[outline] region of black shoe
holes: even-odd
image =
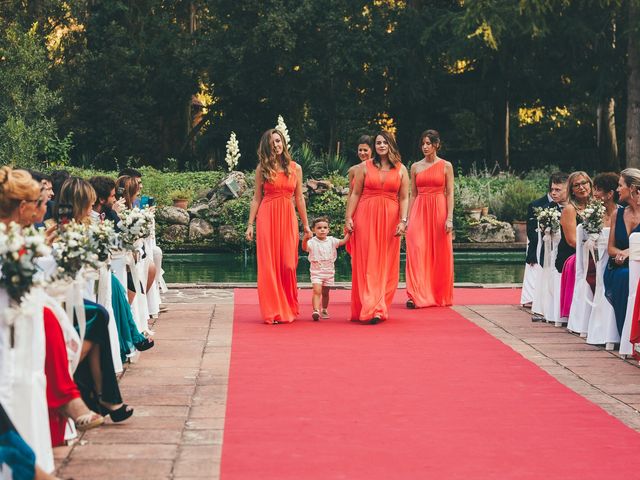
[[[313,310],[312,317],[313,321],[318,321],[320,318],[320,314],[316,309],[314,312]]]
[[[104,406],[105,405],[100,404],[100,408],[102,416],[110,416],[113,422],[118,423],[123,421],[129,418],[134,414],[134,410],[126,404],[124,404],[116,410],[111,410]]]
[[[544,321],[544,318],[540,316],[536,315],[532,315],[531,320],[533,322],[539,322]]]
[[[415,309],[415,304],[413,300],[412,299],[408,299],[406,302],[406,307],[409,309]]]
[[[145,340],[134,344],[137,350],[140,351],[145,351],[153,347],[155,344],[153,340],[148,338],[145,338]]]
[[[370,322],[371,325],[375,325],[382,322],[382,319],[379,317],[373,317]]]

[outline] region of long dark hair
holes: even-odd
[[[395,138],[394,134],[386,130],[382,130],[375,135],[374,140],[377,140],[377,136],[382,136],[388,143],[389,147],[389,151],[388,156],[391,164],[391,168],[396,168],[402,162],[398,147]],[[379,157],[375,148],[374,147],[373,154],[373,161],[375,165],[379,168],[381,168],[381,162]]]

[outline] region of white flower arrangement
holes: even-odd
[[[48,255],[51,250],[45,240],[44,230],[31,227],[23,228],[12,221],[8,226],[0,222],[0,263],[1,267],[0,286],[4,287],[12,300],[17,303],[21,302],[23,297],[27,294],[33,286],[39,284],[36,276],[37,270],[34,258]]]
[[[539,207],[534,210],[538,224],[538,231],[544,234],[549,234],[553,235],[559,232],[560,228],[560,221],[561,213],[556,207],[549,207],[545,208]]]
[[[140,209],[136,207],[134,208],[120,212],[120,221],[117,226],[120,230],[120,238],[123,249],[134,251],[137,248],[139,241],[150,236],[152,232],[154,219],[153,212],[149,209]]]
[[[235,132],[231,132],[230,137],[226,144],[226,151],[225,162],[227,163],[230,172],[234,170],[238,163],[240,156],[241,156],[238,143]]]
[[[582,225],[585,232],[590,235],[599,235],[603,229],[604,223],[604,218],[606,211],[605,205],[601,200],[593,199],[587,205],[581,216],[583,219]]]
[[[113,252],[119,249],[119,239],[114,227],[114,223],[109,220],[104,220],[104,221],[93,223],[88,226],[88,234],[90,241],[93,245],[98,256],[98,261],[101,263],[107,262],[110,258]]]
[[[90,226],[72,220],[63,226],[53,244],[53,255],[57,264],[57,273],[54,280],[72,280],[76,279],[77,275],[83,267],[97,269],[102,265],[99,256],[98,244],[92,238],[90,231]]]
[[[284,121],[282,115],[279,115],[277,120],[277,124],[275,128],[277,130],[282,133],[283,136],[288,150],[291,150],[291,147],[290,138],[287,126]]]

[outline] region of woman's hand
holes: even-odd
[[[254,233],[254,229],[253,224],[249,224],[245,232],[245,239],[250,242],[253,241]]]
[[[395,236],[403,236],[406,231],[407,226],[406,222],[402,221],[400,221],[397,226],[396,229]]]
[[[307,239],[307,240],[312,238],[313,236],[312,232],[309,226],[307,225],[303,227],[304,235],[303,239],[304,238]]]
[[[352,218],[347,218],[345,222],[345,228],[347,232],[352,233],[354,228],[354,223]]]
[[[50,226],[45,230],[45,241],[47,245],[51,246],[57,237],[58,233],[58,228],[57,224],[54,224]]]
[[[446,233],[450,233],[454,230],[453,221],[449,219],[447,219],[445,223],[445,229]]]
[[[620,251],[614,258],[615,263],[619,265],[625,264],[624,263],[627,258],[628,258],[629,254],[628,250],[623,250],[625,251]]]
[[[125,198],[120,198],[120,199],[113,203],[112,208],[117,214],[121,213],[126,207],[126,202]]]

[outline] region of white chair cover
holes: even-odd
[[[46,395],[46,380],[44,370],[46,348],[43,317],[44,305],[43,301],[44,293],[39,289],[32,289],[31,294],[23,301],[21,310],[9,309],[9,299],[5,290],[0,290],[0,400],[9,417],[22,437],[35,453],[38,466],[47,472],[53,472],[54,468]],[[11,336],[11,325],[13,325],[13,347],[10,342]]]
[[[632,233],[629,238],[629,294],[624,324],[621,335],[619,353],[622,355],[631,355],[633,352],[633,346],[630,341],[630,337],[631,327],[634,320],[633,316],[637,289],[640,276],[640,233]]]
[[[109,314],[108,330],[110,339],[112,358],[115,372],[119,373],[123,371],[123,366],[120,354],[120,346],[118,333],[112,301],[112,292],[111,273],[107,266],[103,266],[99,271],[97,294],[97,302],[105,308]]]
[[[538,278],[541,274],[542,268],[540,264],[537,263],[533,265],[525,264],[524,276],[523,281],[520,304],[523,305],[533,302],[536,284]],[[540,259],[541,246],[542,242],[539,240],[537,245],[536,258]],[[527,241],[527,250],[529,247],[529,241]]]
[[[560,322],[560,300],[559,295],[561,280],[561,275],[555,268],[555,262],[557,255],[557,249],[560,239],[560,233],[553,235],[546,234],[542,239],[543,247],[545,251],[543,270],[539,278],[536,286],[532,308],[533,313],[543,316],[549,322]]]
[[[586,279],[587,275],[589,260],[592,254],[591,251],[597,247],[594,239],[588,239],[584,231],[582,224],[578,224],[576,232],[576,260],[575,264],[576,272],[575,283],[570,314],[568,318],[568,330],[578,333],[584,336],[587,336],[589,319],[593,302],[593,295],[591,288]]]
[[[598,240],[597,245],[599,256],[599,260],[596,266],[596,286],[593,300],[593,304],[588,322],[587,343],[597,345],[612,343],[619,343],[620,339],[616,323],[615,312],[612,306],[605,296],[604,279],[604,273],[609,260],[608,249],[608,241],[610,232],[610,228],[608,227],[603,229]]]

